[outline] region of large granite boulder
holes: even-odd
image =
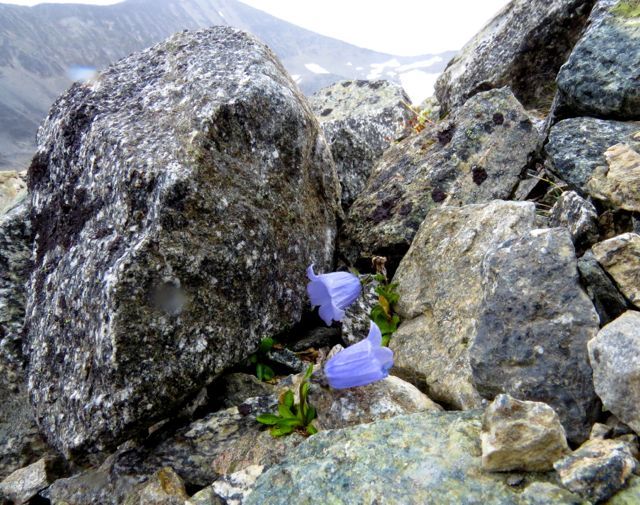
[[[262,339],[298,322],[305,304],[305,268],[314,261],[321,270],[330,266],[339,207],[338,182],[328,148],[312,111],[272,52],[253,37],[225,26],[207,30],[179,33],[159,45],[118,62],[89,83],[74,85],[53,107],[38,134],[38,151],[29,171],[35,229],[35,270],[31,279],[27,313],[30,393],[40,425],[49,440],[68,456],[109,448],[147,427],[182,403],[226,368],[247,357]]]
[[[569,58],[559,71],[557,80],[558,90],[557,103],[554,113],[557,117],[568,117],[582,115],[606,118],[640,119],[640,87],[638,83],[640,76],[640,11],[637,0],[598,0],[589,19],[589,27],[573,49]]]
[[[638,378],[640,374],[640,312],[628,311],[621,316],[602,328],[596,337],[590,341],[588,345],[595,389],[605,407],[619,419],[640,434],[640,414],[637,407],[640,400],[640,382]]]
[[[625,143],[640,150],[640,138],[634,135],[640,131],[640,122],[627,122],[606,120],[586,117],[579,117],[560,121],[551,128],[545,150],[551,163],[551,169],[566,182],[579,191],[586,192],[586,185],[596,168],[607,165],[604,153],[612,146],[619,143]]]
[[[409,247],[417,230],[429,211],[442,205],[457,206],[473,203],[482,203],[497,199],[510,199],[522,175],[541,144],[541,139],[522,107],[506,87],[475,95],[445,121],[436,124],[388,149],[376,165],[365,189],[350,209],[340,237],[340,253],[352,263],[372,255],[389,256],[388,271],[393,272],[401,258]]]
[[[482,260],[488,250],[507,240],[518,236],[532,229],[535,217],[535,206],[529,202],[494,201],[490,203],[436,209],[429,214],[421,226],[409,251],[400,264],[393,281],[398,283],[399,300],[396,309],[404,321],[391,340],[390,346],[394,353],[395,364],[393,372],[426,390],[431,398],[458,409],[478,408],[483,401],[473,385],[468,349],[474,338],[483,295],[481,269]]]
[[[356,81],[341,81],[319,91],[310,97],[309,101],[322,127],[327,141],[330,146],[342,188],[342,206],[347,209],[363,189],[375,162],[392,143],[410,132],[409,122],[415,115],[409,108],[412,102],[400,85],[383,80],[373,81],[358,80]]]
[[[506,393],[518,399],[544,402],[553,407],[559,416],[570,442],[579,443],[586,439],[600,406],[593,387],[592,373],[587,354],[587,342],[596,335],[599,328],[598,316],[591,302],[580,286],[574,249],[569,233],[564,228],[533,230],[522,236],[505,242],[489,252],[483,261],[483,299],[475,336],[469,350],[474,381],[479,393],[490,399],[501,393]]]
[[[441,106],[441,115],[460,105],[478,92],[509,85],[518,99],[527,108],[549,108],[555,89],[554,82],[559,68],[565,61],[575,43],[579,38],[595,0],[514,0],[502,9],[451,61],[436,83],[436,95]]]
[[[616,144],[608,149],[604,154],[608,166],[597,167],[587,184],[587,190],[594,198],[602,201],[612,208],[640,213],[640,153],[625,144]]]
[[[244,505],[270,505],[316,503],[411,505],[433,504],[452,505],[464,504],[511,505],[532,503],[520,500],[521,488],[508,485],[511,475],[485,472],[481,469],[480,431],[481,427],[480,411],[466,412],[429,412],[403,416],[346,429],[322,432],[309,438],[290,453],[284,461],[268,470],[257,479],[254,489],[244,500]],[[531,474],[519,479],[523,485],[545,479],[543,475]],[[553,503],[561,504],[576,503],[572,501],[558,500]]]

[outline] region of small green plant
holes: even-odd
[[[386,276],[381,273],[377,273],[374,278],[378,283],[374,291],[378,296],[378,301],[372,308],[370,315],[371,320],[377,324],[381,331],[382,335],[382,346],[388,346],[391,337],[397,329],[400,322],[400,316],[393,311],[393,305],[397,303],[399,299],[399,295],[396,290],[397,290],[398,283],[389,283]]]
[[[427,125],[433,124],[433,122],[430,118],[432,112],[430,107],[422,109],[418,106],[411,105],[403,101],[403,105],[412,113],[415,114],[413,118],[409,120],[408,125],[413,129],[415,133],[419,133],[426,128]]]
[[[259,345],[258,351],[249,358],[249,362],[255,365],[256,369],[255,374],[260,381],[270,381],[275,375],[275,373],[271,367],[264,363],[267,358],[267,353],[272,349],[276,342],[271,338],[266,338],[262,339]]]
[[[294,403],[294,393],[289,389],[280,397],[278,407],[278,415],[274,414],[262,414],[257,416],[256,420],[263,424],[271,426],[270,431],[272,436],[277,437],[288,435],[296,430],[311,435],[317,433],[317,429],[312,424],[313,420],[317,417],[317,413],[314,407],[308,403],[307,398],[310,385],[309,380],[313,372],[313,365],[310,365],[307,370],[299,387],[299,403]]]

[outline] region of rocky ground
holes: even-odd
[[[116,63],[89,82],[75,85],[54,104],[38,135],[38,151],[26,176],[7,172],[0,185],[0,503],[72,505],[345,504],[640,504],[640,413],[640,5],[637,0],[514,0],[461,51],[437,82],[437,98],[414,110],[400,87],[381,81],[344,81],[305,98],[269,48],[244,32],[224,27],[182,33]],[[387,308],[402,321],[389,340],[396,361],[389,377],[365,386],[339,390],[329,388],[321,367],[331,355],[367,337],[370,310],[380,301],[367,274],[384,270],[397,286],[397,302]],[[307,300],[305,270],[312,262],[317,273],[357,267],[366,287],[339,324],[324,325]],[[256,417],[281,410],[286,391],[303,391],[317,412],[314,435],[299,430],[276,439]],[[316,370],[306,387],[304,372],[311,363]]]

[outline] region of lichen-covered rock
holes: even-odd
[[[18,469],[26,466],[40,458],[48,450],[39,433],[28,397],[24,376],[24,359],[22,351],[22,331],[24,320],[26,297],[26,286],[31,270],[31,253],[33,238],[31,227],[29,202],[24,197],[16,202],[4,215],[0,215],[0,399],[0,480]]]
[[[588,502],[583,501],[580,497],[561,487],[547,482],[535,482],[526,487],[521,496],[521,505],[547,505],[554,504],[577,505],[592,505]]]
[[[322,127],[327,141],[330,146],[342,188],[342,207],[347,209],[363,189],[374,164],[391,143],[410,132],[409,121],[415,115],[409,109],[411,101],[400,85],[382,80],[372,81],[359,80],[355,81],[341,81],[319,91],[310,97],[309,101]]]
[[[391,339],[390,346],[394,353],[394,373],[425,389],[431,398],[459,409],[475,408],[481,406],[481,398],[473,384],[469,360],[468,347],[475,337],[475,330],[482,300],[482,282],[481,269],[482,259],[489,249],[508,239],[516,237],[532,229],[535,216],[535,206],[529,202],[494,201],[490,203],[436,209],[429,214],[421,226],[409,251],[400,264],[393,281],[398,284],[399,301],[396,308],[404,321]]]
[[[549,221],[549,227],[563,227],[567,229],[577,250],[583,251],[598,240],[599,236],[598,223],[598,214],[593,204],[579,196],[575,191],[569,191],[561,194],[551,210]]]
[[[26,194],[27,185],[26,180],[26,172],[6,171],[0,171],[0,215],[14,205],[20,199]]]
[[[20,505],[28,503],[42,490],[49,486],[54,480],[60,476],[63,469],[58,459],[46,457],[24,468],[17,470],[0,482],[0,499],[4,498],[9,500],[15,505]]]
[[[283,462],[269,469],[258,478],[253,491],[245,500],[244,505],[279,505],[291,503],[337,503],[348,505],[381,503],[387,505],[462,504],[505,505],[519,504],[520,490],[507,485],[508,474],[494,474],[482,471],[480,464],[480,435],[481,421],[479,412],[426,412],[403,416],[345,429],[322,432],[309,438],[289,454]],[[525,484],[541,478],[538,474],[525,477]]]
[[[563,486],[586,499],[597,503],[606,500],[622,489],[637,467],[637,462],[632,455],[628,446],[625,442],[610,440],[589,440],[573,453],[558,461],[554,465]]]
[[[600,319],[600,325],[602,326],[615,319],[624,312],[627,307],[627,302],[624,297],[619,291],[611,279],[602,268],[595,258],[591,251],[587,251],[578,261],[578,267],[581,279],[587,293],[592,301]]]
[[[244,469],[224,477],[218,480],[211,485],[197,493],[188,500],[184,505],[243,505],[246,498],[253,488],[257,479],[264,472],[265,467],[261,465],[253,465]]]
[[[586,192],[586,185],[594,171],[597,167],[606,165],[605,152],[609,147],[619,143],[625,143],[640,150],[640,137],[635,139],[635,133],[640,131],[640,122],[626,122],[606,120],[586,117],[579,117],[560,121],[551,128],[545,150],[551,162],[552,168],[563,180],[582,192]]]
[[[442,114],[462,104],[469,98],[479,92],[503,86],[510,86],[518,99],[528,108],[548,108],[552,100],[555,88],[554,82],[559,68],[563,64],[580,35],[589,15],[593,0],[516,0],[511,2],[490,21],[451,61],[436,83],[436,95],[441,105]]]
[[[587,191],[595,198],[606,202],[609,206],[633,212],[640,212],[640,154],[625,144],[617,144],[608,149],[604,154],[607,165],[596,168],[587,184]]]
[[[188,497],[184,483],[180,477],[168,466],[159,470],[130,494],[125,500],[123,505],[184,505]]]
[[[616,494],[608,501],[607,500],[606,505],[635,505],[640,503],[640,477],[632,476],[628,481],[627,487]]]
[[[547,403],[556,411],[571,442],[580,443],[588,437],[591,424],[595,421],[600,405],[593,388],[592,373],[587,354],[587,342],[596,335],[599,327],[597,314],[591,302],[580,286],[574,249],[569,233],[560,228],[533,231],[505,242],[488,252],[482,264],[483,286],[483,297],[474,339],[469,350],[475,386],[482,395],[490,399],[501,393],[506,393],[516,398]]]
[[[517,400],[507,395],[498,395],[485,411],[483,418],[482,441],[482,467],[489,471],[509,471],[513,470],[532,471],[548,471],[553,469],[553,463],[570,452],[566,439],[565,432],[555,411],[544,403]]]
[[[540,145],[541,139],[522,107],[507,88],[476,94],[447,119],[389,148],[375,166],[366,188],[352,206],[340,235],[340,253],[353,263],[359,259],[374,255],[387,256],[389,260],[388,268],[391,274],[408,248],[425,216],[433,209],[443,205],[456,206],[510,198],[532,157]]]
[[[597,260],[614,280],[620,290],[635,306],[640,308],[640,235],[633,233],[626,233],[593,245],[592,251]]]
[[[636,0],[598,0],[589,19],[589,26],[573,49],[569,58],[560,70],[557,78],[558,92],[558,103],[555,114],[560,117],[581,115],[613,118],[640,119],[640,88],[637,83],[640,78],[640,11]]]
[[[272,52],[253,37],[230,27],[215,27],[207,30],[178,33],[163,43],[114,64],[89,83],[74,85],[53,107],[38,134],[38,152],[29,170],[35,228],[35,270],[31,279],[27,315],[29,355],[29,388],[39,423],[48,439],[68,456],[107,449],[151,425],[224,370],[253,352],[262,338],[277,333],[299,320],[305,303],[305,269],[311,262],[328,269],[332,258],[339,187],[329,150],[310,108]]]
[[[640,434],[640,413],[637,408],[640,401],[640,337],[640,312],[628,311],[621,316],[602,328],[596,337],[589,342],[588,346],[590,359],[593,370],[593,379],[596,392],[601,399],[605,407],[619,419]]]

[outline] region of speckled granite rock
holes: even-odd
[[[218,480],[211,485],[197,493],[188,500],[184,505],[242,505],[248,495],[252,491],[258,477],[264,472],[265,467],[261,465],[252,465],[238,472],[233,473]]]
[[[627,444],[623,442],[612,440],[592,440],[587,442],[574,452],[553,464],[563,485],[571,491],[578,494],[584,498],[596,502],[606,500],[622,489],[637,467],[637,462],[631,453]]]
[[[22,198],[5,214],[0,216],[0,399],[0,479],[40,458],[48,450],[39,433],[28,397],[24,376],[24,359],[22,351],[22,330],[24,319],[26,293],[25,286],[31,270],[31,251],[33,238],[29,216],[30,206],[26,199]]]
[[[590,0],[517,0],[510,3],[503,9],[454,57],[436,83],[436,95],[441,105],[441,113],[445,113],[479,92],[507,85],[511,87],[516,97],[528,108],[548,108],[553,98],[555,77],[560,67],[565,61],[583,29],[594,1]]]
[[[0,214],[2,214],[16,203],[21,198],[26,194],[26,172],[6,171],[0,171]]]
[[[563,120],[554,125],[549,132],[549,141],[544,148],[552,164],[552,169],[565,181],[584,193],[586,185],[597,166],[606,166],[605,151],[610,147],[619,143],[625,143],[640,149],[640,138],[634,140],[634,134],[640,130],[640,122],[626,122],[606,120],[584,117]]]
[[[602,268],[591,251],[587,251],[578,261],[578,267],[583,286],[592,301],[600,319],[601,326],[607,324],[624,312],[627,307],[627,302],[615,285],[611,279]]]
[[[632,476],[628,481],[627,487],[619,492],[606,502],[606,505],[637,505],[640,501],[640,477],[636,476]]]
[[[46,457],[26,467],[15,471],[0,483],[0,499],[5,498],[17,505],[27,504],[42,490],[49,486],[56,478],[60,477],[62,470],[59,459]]]
[[[474,381],[479,393],[490,399],[503,392],[517,398],[547,403],[558,413],[569,441],[579,443],[588,438],[590,427],[599,412],[600,405],[594,391],[587,351],[587,342],[596,335],[599,327],[597,314],[591,302],[580,286],[574,249],[568,231],[559,228],[532,231],[522,236],[507,241],[487,253],[482,268],[484,293],[474,339],[469,350]]]
[[[377,281],[373,281],[363,287],[363,292],[349,308],[345,312],[345,316],[341,322],[342,328],[342,340],[347,346],[352,345],[366,338],[369,332],[371,320],[370,315],[372,308],[378,301],[378,296],[375,291],[377,285]]]
[[[271,468],[258,478],[254,490],[245,500],[245,505],[281,505],[287,503],[339,503],[345,505],[358,505],[380,503],[387,505],[421,505],[425,504],[454,505],[464,504],[513,505],[519,503],[519,491],[506,484],[508,475],[486,473],[480,469],[480,412],[431,412],[403,416],[342,430],[322,432],[312,437],[292,451],[282,463]],[[526,479],[541,479],[536,474]]]
[[[628,311],[621,316],[601,329],[597,336],[589,342],[588,346],[593,375],[595,390],[606,408],[618,418],[640,434],[640,413],[637,407],[640,400],[640,383],[637,379],[640,375],[640,312]]]
[[[594,255],[597,260],[614,280],[620,290],[635,306],[640,308],[640,235],[633,233],[626,233],[594,245],[592,249]]]
[[[633,212],[640,212],[640,154],[625,144],[616,144],[605,151],[604,156],[608,165],[596,168],[587,184],[587,191],[595,198],[606,202],[609,206]]]
[[[640,17],[637,0],[598,0],[589,20],[589,27],[573,49],[569,58],[560,70],[557,78],[558,90],[558,103],[555,114],[560,117],[581,115],[616,118],[640,119],[640,88],[637,83],[640,78]]]
[[[507,88],[477,94],[445,121],[436,124],[388,149],[376,165],[366,188],[352,206],[340,235],[340,253],[353,263],[362,258],[378,255],[389,257],[388,270],[392,274],[428,212],[443,205],[456,206],[510,198],[530,160],[540,145],[541,139],[521,106]],[[367,268],[371,261],[365,261]]]
[[[509,471],[513,470],[532,471],[548,471],[553,469],[553,463],[570,452],[566,439],[565,432],[555,411],[544,403],[517,400],[507,395],[498,395],[484,412],[481,438],[482,444],[482,467],[489,471]]]
[[[183,480],[169,467],[166,467],[159,470],[149,478],[149,480],[142,484],[126,498],[123,505],[183,505],[188,498]]]
[[[598,223],[598,214],[593,204],[579,196],[575,191],[569,191],[561,194],[551,210],[549,221],[549,227],[563,227],[567,229],[577,250],[583,251],[598,240],[599,236]]]
[[[256,397],[272,395],[275,391],[274,385],[260,381],[255,375],[251,375],[244,373],[232,373],[224,376],[214,382],[208,389],[213,402],[221,408],[232,408],[244,403],[247,399]]]
[[[118,62],[89,83],[74,85],[53,107],[38,134],[38,152],[28,172],[34,204],[36,269],[30,283],[27,317],[30,354],[29,388],[40,426],[50,441],[68,456],[111,448],[170,412],[226,368],[251,354],[262,337],[276,334],[299,320],[306,301],[305,268],[314,261],[319,268],[328,268],[332,258],[340,188],[328,148],[308,104],[272,52],[253,37],[230,27],[215,27],[207,30],[178,33],[159,45]]]
[[[372,81],[358,80],[338,82],[317,92],[308,99],[319,121],[331,150],[342,187],[342,205],[346,210],[352,203],[364,187],[374,164],[384,151],[397,139],[410,133],[409,121],[414,115],[408,108],[412,102],[400,85],[382,80]]]
[[[516,237],[532,229],[535,216],[535,206],[529,202],[494,201],[487,204],[468,205],[461,207],[444,207],[431,211],[422,224],[409,251],[403,259],[392,282],[398,283],[399,301],[396,308],[404,321],[391,339],[390,347],[394,352],[394,373],[426,390],[431,398],[459,409],[475,408],[481,406],[481,398],[473,384],[469,360],[468,347],[475,336],[475,329],[482,300],[481,263],[488,250],[508,239]]]

